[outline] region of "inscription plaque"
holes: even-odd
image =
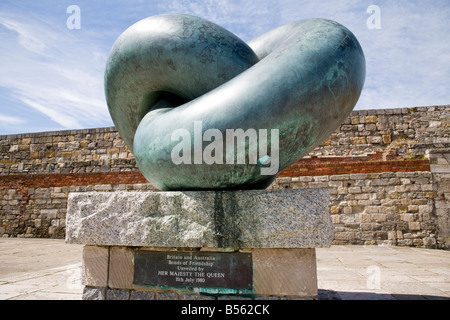
[[[191,287],[225,288],[242,289],[252,289],[252,278],[253,274],[251,253],[210,252],[164,251],[155,251],[139,250],[135,252],[134,261],[134,284]]]

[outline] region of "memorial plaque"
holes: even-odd
[[[134,284],[181,287],[198,287],[221,288],[244,289],[252,289],[252,278],[253,274],[251,253],[212,252],[162,251],[155,251],[139,250],[135,252],[134,261]]]

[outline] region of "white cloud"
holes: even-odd
[[[202,0],[169,0],[162,1],[159,7],[160,10],[168,13],[170,12],[190,14],[209,20],[225,28],[239,36],[243,41],[248,41],[270,30],[279,21],[279,14],[275,6],[277,1],[271,0],[262,1],[222,0],[210,0],[206,1]]]
[[[1,23],[8,29],[17,33],[19,38],[19,42],[22,47],[30,51],[35,53],[42,54],[46,48],[46,45],[38,37],[42,35],[37,33],[37,37],[33,35],[33,31],[29,25],[21,24],[16,21],[9,19],[5,17],[1,17]]]
[[[446,0],[437,0],[430,2],[407,1],[367,0],[318,1],[306,0],[156,0],[150,2],[132,1],[128,2],[112,1],[107,4],[80,0],[76,4],[80,6],[82,21],[81,30],[68,30],[65,23],[67,18],[65,5],[58,2],[31,2],[24,4],[3,1],[0,5],[0,103],[1,123],[0,130],[10,130],[22,123],[27,126],[22,132],[39,126],[51,128],[98,127],[112,124],[106,105],[103,88],[103,75],[106,59],[113,42],[127,27],[139,20],[151,15],[169,12],[187,13],[205,18],[222,26],[247,41],[283,24],[299,19],[318,17],[335,20],[345,25],[356,35],[364,50],[367,63],[366,83],[356,109],[402,107],[450,103],[450,23],[450,3]],[[366,23],[370,15],[365,11],[373,3],[381,8],[381,30],[368,30]]]
[[[380,0],[375,2],[381,8],[381,29],[369,30],[366,23],[371,14],[367,12],[367,8],[374,3],[370,0],[317,1],[299,0],[241,1],[230,0],[222,1],[217,0],[201,1],[173,0],[164,2],[164,7],[171,11],[187,13],[203,17],[219,24],[238,35],[246,41],[280,25],[300,19],[321,17],[334,20],[344,25],[354,33],[362,45],[366,57],[367,69],[365,86],[356,109],[404,107],[421,105],[450,104],[450,90],[447,82],[450,77],[450,28],[447,22],[450,21],[450,6],[448,1],[434,1],[428,4],[412,1],[392,1]]]
[[[15,99],[22,102],[57,123],[63,128],[81,128],[91,126],[111,125],[111,123],[104,99],[103,82],[103,72],[106,59],[106,55],[96,42],[82,34],[82,31],[72,31],[60,26],[55,23],[51,25],[52,17],[24,16],[10,12],[0,14],[0,27],[7,27],[1,32],[6,36],[2,40],[2,46],[8,50],[0,50],[0,60],[5,63],[0,70],[0,86],[7,88]]]
[[[319,17],[331,19],[341,23],[351,30],[358,39],[365,53],[367,70],[365,86],[356,108],[358,109],[421,106],[450,103],[450,87],[447,83],[450,76],[450,28],[447,22],[450,21],[450,5],[448,1],[417,2],[413,1],[395,1],[379,0],[374,2],[361,0],[319,1],[279,0],[283,24],[298,19]],[[381,11],[381,29],[368,29],[366,23],[371,14],[367,13],[367,8],[373,4],[378,5]]]
[[[366,87],[359,104],[366,107],[400,107],[421,106],[450,103],[450,88],[447,84],[450,74],[450,29],[446,21],[450,20],[450,5],[437,1],[427,6],[410,1],[392,2],[387,2],[380,3],[381,15],[381,30],[362,29],[360,33],[361,43],[366,54],[367,64],[367,72]]]
[[[2,114],[0,114],[0,123],[3,125],[9,124],[10,125],[14,125],[21,124],[25,122],[24,120],[18,117],[10,116]]]
[[[80,128],[81,126],[79,122],[75,118],[68,115],[62,109],[55,107],[48,107],[40,104],[34,101],[22,97],[22,101],[36,110],[48,116],[52,120],[64,127],[69,128]]]

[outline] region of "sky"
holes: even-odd
[[[113,126],[105,101],[103,84],[105,65],[110,49],[121,33],[134,23],[149,16],[167,13],[184,13],[198,16],[218,24],[234,33],[246,42],[277,27],[297,20],[309,18],[327,18],[341,23],[353,32],[362,46],[366,60],[366,82],[355,110],[425,106],[450,104],[450,0],[406,1],[376,0],[188,0],[110,0],[106,1],[70,0],[11,1],[1,0],[0,5],[0,135],[10,134]]]

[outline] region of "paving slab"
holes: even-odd
[[[403,247],[381,246],[332,246],[328,248],[316,248],[319,295],[318,300],[439,300],[443,299],[450,300],[450,251]],[[64,240],[54,239],[0,238],[0,300],[78,300],[82,298],[83,286],[81,280],[82,245],[66,244]]]
[[[83,287],[81,283],[81,272],[82,250],[82,245],[67,245],[64,240],[56,239],[0,238],[0,300],[80,300],[82,297]]]
[[[333,292],[333,299],[352,300],[401,300],[450,299],[450,278],[449,274],[450,268],[450,251],[404,247],[382,246],[332,246],[328,248],[316,248],[318,275],[319,298],[330,294],[326,292]]]

